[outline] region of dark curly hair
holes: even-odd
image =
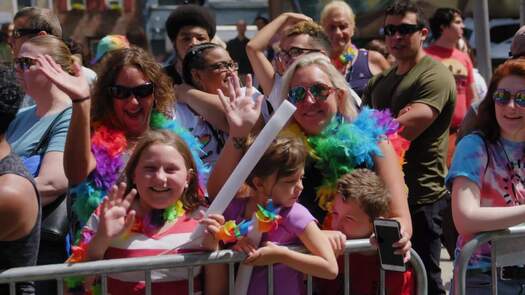
[[[216,31],[216,23],[215,18],[210,11],[210,10],[204,7],[196,5],[183,5],[178,7],[171,13],[166,21],[165,26],[167,34],[171,41],[175,42],[177,35],[182,28],[186,26],[195,26],[205,28],[211,41],[215,35]]]
[[[171,116],[171,109],[175,99],[175,93],[171,82],[169,78],[164,72],[159,64],[155,61],[153,57],[142,49],[137,47],[120,49],[109,52],[97,69],[98,77],[94,85],[93,92],[92,122],[100,122],[108,124],[112,123],[111,118],[115,117],[115,111],[113,107],[113,100],[109,93],[109,88],[114,85],[119,72],[126,66],[131,66],[136,68],[142,72],[145,76],[154,86],[154,92],[155,106],[156,110],[168,116]],[[112,126],[123,130],[125,126]]]
[[[21,88],[16,81],[17,81],[14,70],[10,67],[7,67],[3,65],[0,65],[0,136],[4,135],[8,127],[13,120],[15,118],[21,103],[24,96],[24,93]]]

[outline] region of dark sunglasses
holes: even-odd
[[[494,92],[493,97],[493,99],[495,103],[501,106],[505,106],[509,104],[510,100],[513,99],[515,104],[520,107],[525,108],[525,90],[523,90],[519,91],[514,94],[511,94],[508,90],[502,89],[498,89]]]
[[[28,71],[31,66],[36,64],[36,60],[32,58],[26,57],[15,58],[15,64],[17,68],[23,71]]]
[[[233,71],[237,71],[239,68],[239,66],[237,62],[233,61],[228,61],[230,62],[219,62],[208,66],[206,67],[214,71],[218,71],[223,72],[229,70]]]
[[[154,87],[152,83],[148,83],[134,87],[127,87],[119,85],[110,86],[109,91],[111,96],[117,99],[125,99],[129,98],[132,94],[135,98],[139,99],[147,97],[153,94],[154,90]]]
[[[421,30],[424,26],[415,24],[401,24],[399,25],[388,25],[384,26],[383,31],[385,36],[393,36],[397,33],[396,32],[403,36],[415,33],[416,32]]]
[[[22,28],[18,29],[15,29],[13,32],[13,37],[16,39],[23,37],[23,36],[39,34],[38,33],[43,30],[37,29],[33,29]]]
[[[296,47],[292,47],[288,50],[282,50],[278,53],[277,57],[282,60],[284,59],[288,59],[295,58],[307,53],[317,52],[321,52],[321,50],[317,49],[313,49]]]
[[[308,87],[308,88],[301,86],[294,87],[289,90],[288,95],[288,100],[295,105],[305,100],[307,93],[311,95],[315,101],[322,101],[326,100],[331,93],[337,89],[321,83],[317,83]]]

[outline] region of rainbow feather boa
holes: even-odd
[[[393,118],[388,110],[380,111],[364,107],[354,121],[350,123],[341,121],[340,117],[333,120],[319,135],[306,137],[298,125],[294,123],[281,132],[287,136],[293,135],[303,139],[310,155],[315,160],[315,167],[323,173],[323,182],[317,189],[316,197],[321,208],[330,212],[332,200],[335,195],[336,183],[341,176],[351,172],[354,168],[364,166],[371,169],[374,167],[374,156],[383,156],[377,142],[383,139],[387,139],[391,141],[396,152],[400,159],[400,164],[404,163],[404,154],[410,145],[409,141],[398,135],[399,125]]]
[[[273,203],[270,199],[265,207],[258,204],[256,214],[255,212],[259,232],[264,233],[277,229],[283,218],[277,213],[279,212],[278,208],[274,207]],[[216,238],[226,243],[232,243],[245,236],[253,229],[253,220],[243,220],[238,224],[233,220],[229,220],[221,227],[219,232],[216,234]]]
[[[91,215],[98,206],[113,184],[115,184],[125,166],[125,154],[127,150],[127,141],[125,135],[122,131],[112,129],[102,124],[97,124],[91,139],[92,143],[91,150],[96,160],[96,169],[90,174],[86,180],[72,189],[73,199],[73,211],[77,216],[81,226],[85,224]],[[191,152],[198,171],[198,178],[201,185],[199,189],[202,196],[204,195],[203,179],[205,175],[209,173],[209,168],[202,161],[199,156],[202,151],[200,142],[188,131],[176,121],[167,118],[159,112],[154,111],[151,116],[150,125],[151,129],[164,129],[172,131],[181,137],[187,144]],[[164,212],[165,216],[170,216],[170,212]]]

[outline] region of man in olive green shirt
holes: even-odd
[[[389,109],[404,128],[401,135],[411,141],[411,145],[405,156],[406,163],[403,168],[406,183],[409,189],[409,202],[413,227],[412,246],[421,257],[425,265],[429,282],[428,294],[446,294],[441,279],[441,270],[439,266],[441,241],[440,236],[442,232],[440,212],[447,206],[448,194],[444,184],[446,173],[446,159],[448,144],[448,132],[455,105],[455,81],[448,69],[425,54],[422,45],[429,32],[417,6],[407,1],[398,1],[387,9],[384,30],[386,43],[389,50],[397,59],[397,65],[373,78],[365,90],[363,100],[365,104],[378,109]]]

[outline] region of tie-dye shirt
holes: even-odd
[[[524,154],[525,142],[515,142],[500,138],[498,142],[490,143],[477,134],[471,134],[466,136],[458,143],[449,173],[446,179],[446,186],[451,190],[454,177],[463,176],[476,183],[480,190],[480,207],[505,207],[525,204],[525,161]],[[469,261],[469,268],[490,268],[490,244],[483,244]],[[472,239],[472,235],[459,235],[456,251],[457,257],[464,244]]]

